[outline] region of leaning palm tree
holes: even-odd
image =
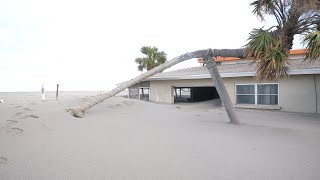
[[[135,59],[135,61],[138,65],[138,69],[139,71],[143,71],[145,69],[150,70],[166,62],[167,58],[166,59],[166,54],[162,51],[158,51],[158,48],[154,47],[147,46],[143,46],[140,51],[143,55],[144,53],[144,57],[138,58]]]
[[[107,93],[99,95],[89,100],[81,105],[67,110],[72,116],[81,118],[84,116],[84,112],[88,109],[96,105],[126,89],[156,74],[181,62],[194,58],[201,58],[205,59],[205,62],[212,78],[214,84],[225,107],[230,120],[230,123],[235,124],[239,124],[239,121],[225,87],[222,81],[215,63],[213,60],[213,57],[222,56],[229,57],[238,56],[244,53],[242,49],[234,50],[216,50],[218,49],[213,50],[209,49],[210,50],[200,50],[188,53],[183,54],[152,69],[127,82],[123,83],[119,86]]]

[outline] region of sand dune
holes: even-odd
[[[85,97],[95,96],[97,92],[61,92],[59,101],[55,100],[54,93],[47,93],[47,101],[43,102],[39,93],[0,93],[0,98],[6,103],[0,104],[0,179],[129,179],[221,179],[225,180],[238,179],[312,179],[316,180],[320,179],[319,169],[320,165],[320,117],[315,115],[264,111],[242,110],[237,111],[243,124],[239,126],[228,124],[227,114],[217,101],[210,101],[193,104],[183,103],[171,105],[159,104],[117,97],[112,98],[86,112],[85,117],[81,119],[75,118],[66,113],[65,109],[82,103]]]

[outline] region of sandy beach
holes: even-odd
[[[161,104],[129,99],[122,97],[114,97],[102,103],[87,111],[83,119],[75,118],[68,114],[65,109],[75,106],[84,101],[86,97],[94,96],[98,92],[61,92],[59,100],[55,101],[55,93],[47,93],[47,101],[42,102],[40,93],[0,93],[0,99],[5,100],[0,105],[0,179],[6,180],[15,179],[100,179],[121,180],[132,179],[159,180],[184,179],[207,180],[217,179],[228,180],[241,180],[270,179],[287,180],[300,179],[316,180],[320,179],[320,117],[316,115],[266,111],[248,110],[236,110],[242,122],[241,126],[229,124],[227,114],[218,101],[209,101],[197,103]]]

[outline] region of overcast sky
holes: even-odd
[[[264,23],[259,22],[256,17],[251,14],[249,3],[253,0],[186,0],[182,1],[166,0],[121,0],[117,1],[99,0],[84,1],[80,0],[1,0],[0,5],[0,92],[13,91],[40,91],[42,83],[46,90],[54,90],[57,83],[61,84],[61,90],[110,90],[118,83],[131,79],[140,74],[134,61],[136,57],[142,56],[139,49],[143,46],[155,46],[167,53],[168,60],[184,53],[196,50],[210,48],[241,48],[245,43],[249,32],[254,28],[262,27]],[[199,66],[198,62],[194,59],[170,69]]]

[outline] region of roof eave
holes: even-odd
[[[188,75],[182,76],[176,76],[158,77],[150,77],[143,81],[160,80],[176,80],[195,79],[204,79],[211,78],[209,73],[207,74]],[[288,72],[290,76],[291,75],[301,75],[316,74],[320,74],[320,68],[317,68],[313,69],[305,69],[291,70]],[[240,72],[236,73],[221,73],[220,76],[224,78],[225,77],[252,77],[256,74],[253,72]]]

